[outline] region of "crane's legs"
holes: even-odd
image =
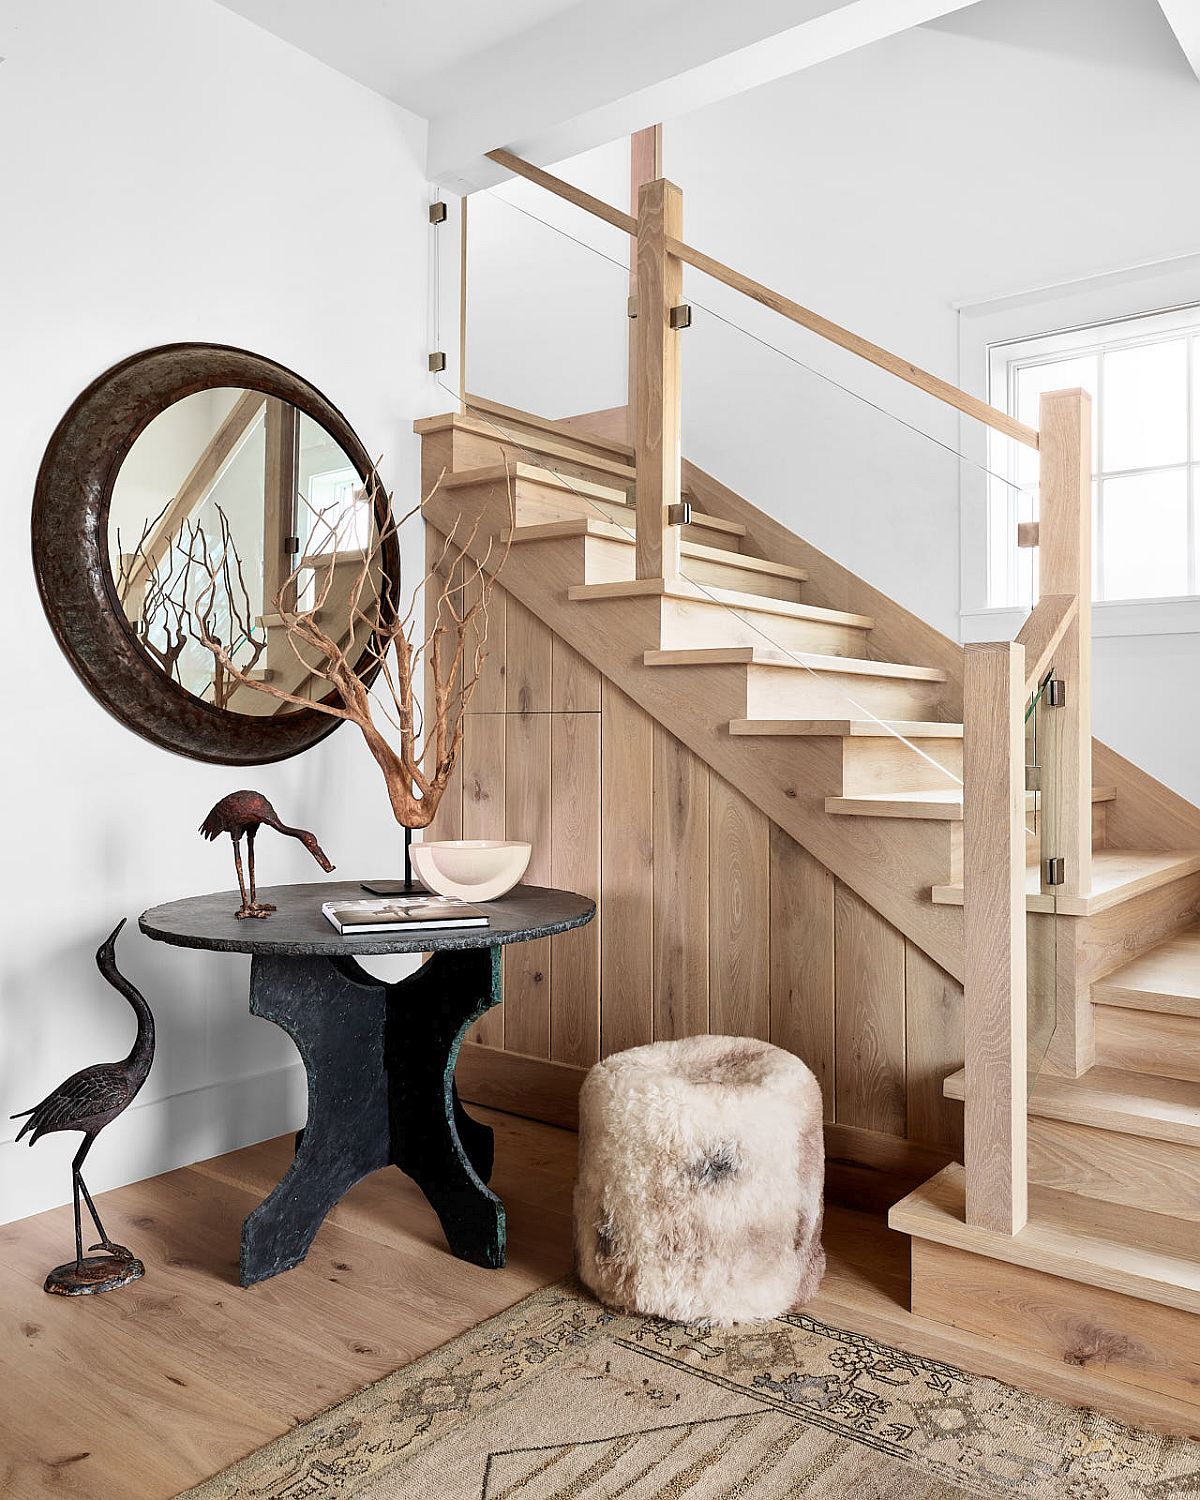
[[[83,1260],[80,1201],[81,1192],[100,1238],[100,1242],[89,1247],[89,1251],[102,1250],[120,1259],[133,1259],[132,1252],[126,1247],[116,1244],[110,1240],[100,1220],[93,1201],[81,1174],[82,1165],[95,1139],[95,1135],[87,1135],[84,1140],[72,1164],[72,1174],[74,1195],[77,1265],[81,1265]]]
[[[265,915],[276,910],[275,905],[268,903],[261,903],[257,901],[255,870],[255,840],[257,829],[252,828],[247,831],[247,843],[250,903],[257,915]]]
[[[256,903],[255,894],[254,859],[254,831],[247,831],[250,882],[248,895],[241,854],[239,838],[233,838],[233,846],[235,863],[242,900],[242,905],[235,915],[240,920],[248,918],[266,918],[276,909],[273,905]]]

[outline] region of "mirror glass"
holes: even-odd
[[[243,388],[214,388],[187,395],[157,415],[136,438],[113,483],[108,522],[109,566],[118,601],[144,654],[165,674],[195,697],[227,711],[248,715],[289,714],[331,691],[317,671],[325,659],[319,649],[286,626],[298,612],[311,611],[313,619],[354,663],[366,647],[377,608],[382,571],[374,508],[358,471],[337,442],[313,419],[285,401]]]

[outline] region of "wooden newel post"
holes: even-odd
[[[967,1223],[1000,1233],[1015,1234],[1027,1219],[1027,1057],[1025,867],[1024,647],[1016,641],[966,645],[964,691],[964,835],[965,1167]]]
[[[1078,610],[1054,657],[1055,676],[1065,683],[1065,706],[1047,711],[1062,715],[1056,764],[1045,769],[1054,785],[1043,789],[1043,805],[1053,803],[1057,852],[1064,860],[1064,883],[1054,888],[1063,895],[1089,894],[1091,887],[1092,795],[1091,722],[1091,608],[1092,602],[1091,397],[1085,390],[1073,389],[1042,394],[1040,405],[1039,593],[1078,596]]]
[[[670,524],[670,508],[680,501],[681,439],[680,333],[670,327],[671,309],[682,302],[682,262],[667,253],[666,240],[682,238],[682,192],[677,186],[661,177],[640,187],[638,203],[636,348],[637,358],[635,441],[637,525],[636,578],[675,580],[679,577],[679,528]]]

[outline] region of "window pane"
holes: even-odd
[[[1193,459],[1200,458],[1200,336],[1195,336],[1191,339],[1192,377],[1191,387],[1192,407],[1191,420],[1192,424],[1191,455]]]
[[[1188,571],[1187,477],[1184,468],[1170,472],[1106,480],[1103,487],[1103,536],[1104,596],[1107,600],[1180,595],[1187,593]]]
[[[1113,351],[1104,356],[1103,465],[1104,472],[1186,462],[1187,428],[1186,340],[1177,340]]]
[[[1093,447],[1096,440],[1095,424],[1097,417],[1095,401],[1098,378],[1098,356],[1086,355],[1018,368],[1016,383],[1016,415],[1019,420],[1036,429],[1039,425],[1039,402],[1043,392],[1082,387],[1093,396]],[[1038,456],[1036,452],[1020,445],[1017,463],[1017,479],[1022,486],[1036,484],[1038,477]]]

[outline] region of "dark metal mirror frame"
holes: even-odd
[[[33,563],[43,607],[63,652],[93,696],[124,725],[152,742],[186,757],[230,765],[259,764],[287,758],[313,746],[341,722],[315,708],[262,716],[240,714],[200,700],[162,672],[141,647],[118,599],[109,561],[108,516],[115,478],[137,437],[156,416],[182,398],[207,389],[233,387],[254,390],[289,403],[320,425],[340,446],[364,482],[374,486],[378,526],[388,525],[389,499],[373,479],[373,464],[347,420],[316,388],[282,365],[247,351],[221,345],[180,343],[140,352],[107,370],[79,396],[57,426],[44,456],[36,484],[32,520]],[[394,607],[399,581],[399,549],[393,528],[384,533],[382,594],[385,608]]]

